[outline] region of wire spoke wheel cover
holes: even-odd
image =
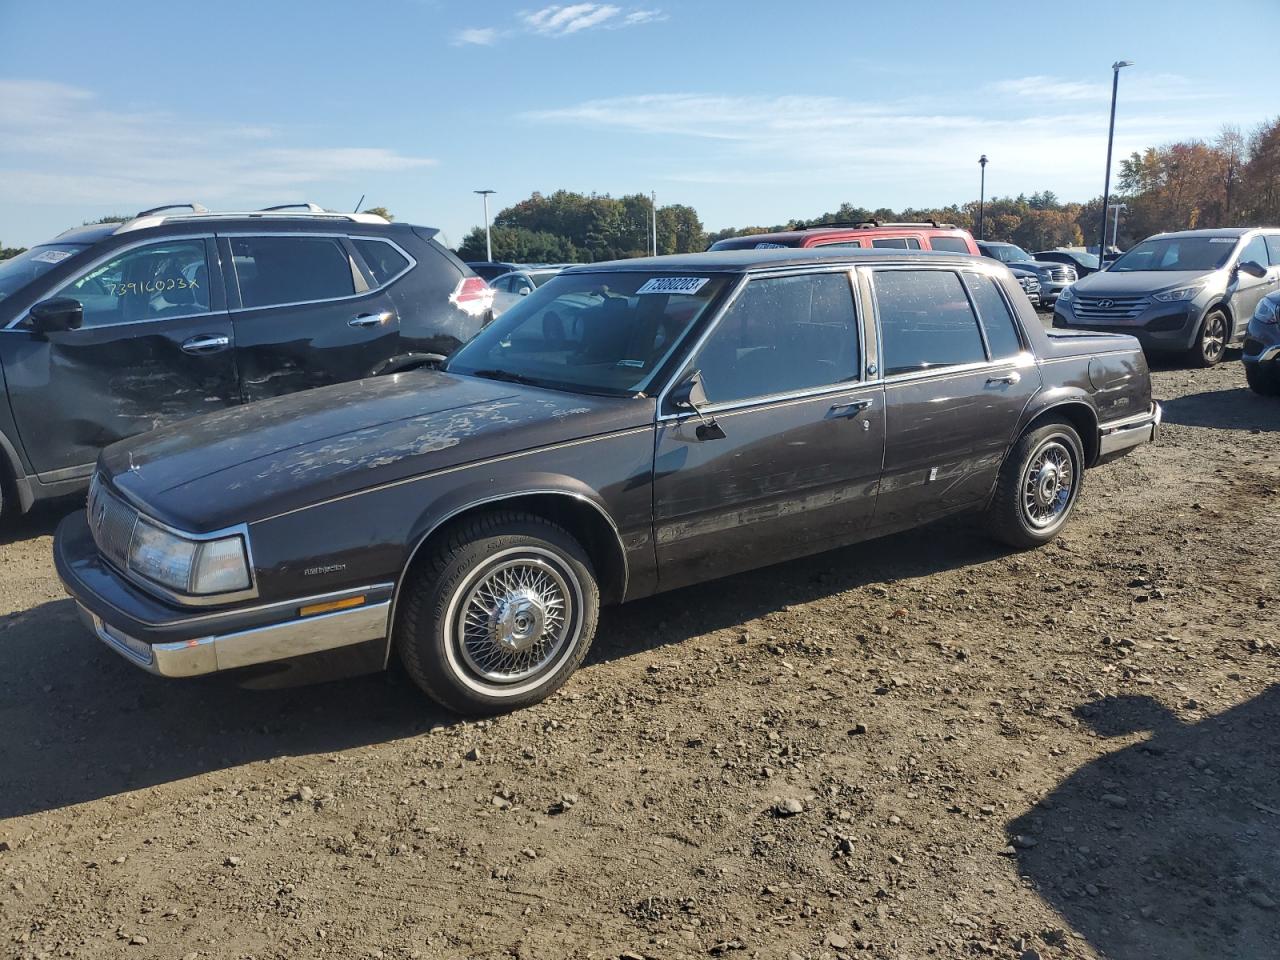
[[[513,695],[524,692],[555,671],[574,650],[582,627],[582,588],[571,567],[551,550],[533,546],[511,548],[489,557],[462,580],[451,597],[446,618],[446,654],[462,682],[491,696]]]
[[[1076,467],[1070,450],[1061,439],[1052,436],[1039,446],[1032,455],[1024,472],[1022,487],[1022,506],[1026,520],[1035,529],[1044,530],[1054,526],[1064,519],[1074,497],[1076,486]]]

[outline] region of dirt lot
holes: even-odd
[[[590,662],[551,703],[491,722],[460,723],[431,709],[398,674],[285,691],[244,691],[222,681],[166,682],[140,673],[81,633],[48,559],[57,509],[30,517],[0,556],[0,954],[21,957],[728,957],[1273,958],[1280,955],[1280,687],[1273,684],[1280,661],[1280,406],[1249,394],[1237,361],[1210,372],[1157,371],[1168,426],[1161,443],[1089,474],[1080,510],[1057,545],[1018,556],[990,546],[969,523],[952,523],[606,612]]]

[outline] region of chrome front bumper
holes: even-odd
[[[1159,435],[1162,418],[1162,407],[1158,402],[1153,401],[1151,410],[1145,414],[1100,426],[1098,452],[1100,459],[1155,440]]]
[[[82,620],[98,639],[132,663],[154,674],[167,677],[189,677],[258,664],[287,660],[315,653],[387,638],[391,601],[383,601],[351,609],[293,619],[232,633],[214,635],[178,642],[149,644],[115,629],[77,601],[77,606]]]

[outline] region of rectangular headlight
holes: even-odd
[[[129,549],[128,566],[136,573],[176,591],[188,592],[197,544],[174,535],[139,518],[135,527]]]
[[[179,593],[202,595],[225,593],[249,588],[251,583],[244,541],[240,535],[205,541],[193,541],[172,533],[139,518],[134,530],[129,552],[128,564],[131,570],[140,575]]]

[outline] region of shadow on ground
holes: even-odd
[[[222,676],[182,682],[153,677],[128,664],[83,631],[70,600],[60,600],[0,619],[0,818],[30,814],[273,757],[333,751],[416,736],[434,724],[455,722],[436,708],[398,671],[286,690],[244,690]],[[594,666],[753,619],[775,610],[864,585],[983,562],[1001,554],[965,522],[953,521],[878,541],[871,549],[851,548],[605,610],[591,655],[576,684],[590,684]]]
[[[1244,387],[1233,389],[1217,390],[1174,398],[1163,402],[1164,420],[1169,423],[1218,429],[1231,429],[1261,432],[1280,432],[1280,406],[1274,398],[1263,397]]]
[[[1148,697],[1111,698],[1080,707],[1076,714],[1104,737],[1150,731],[1149,739],[1108,754],[1078,770],[1036,808],[1009,825],[1022,874],[1033,881],[1040,895],[1102,955],[1113,960],[1201,960],[1208,957],[1247,960],[1280,957],[1280,765],[1280,688],[1278,684],[1250,701],[1214,716],[1187,724]]]

